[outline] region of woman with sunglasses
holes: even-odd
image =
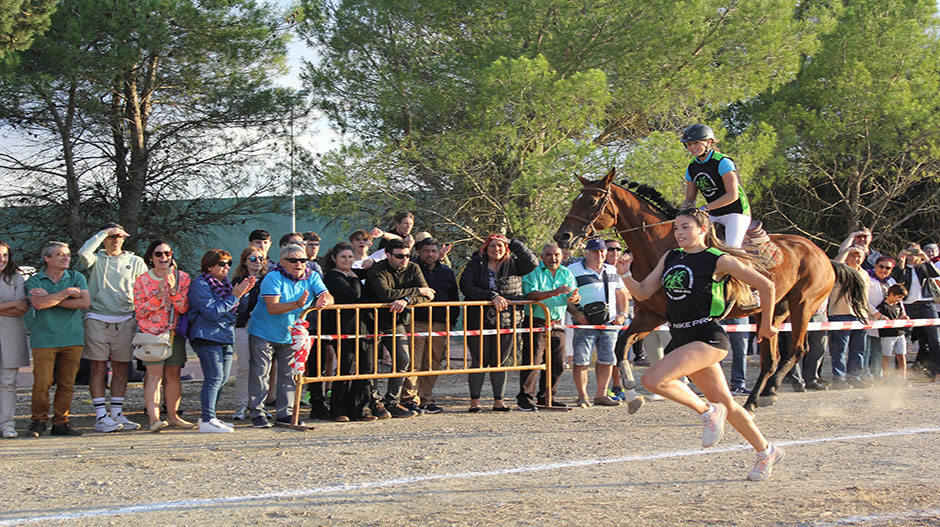
[[[239,420],[247,419],[249,358],[248,337],[246,327],[252,311],[257,303],[259,296],[260,287],[252,287],[245,296],[241,298],[236,313],[235,336],[235,409],[232,419]],[[237,285],[249,277],[254,277],[257,283],[261,281],[267,272],[267,258],[264,251],[260,247],[250,246],[242,251],[238,264],[233,273],[232,281],[233,285]]]
[[[240,301],[256,283],[256,277],[250,275],[233,287],[227,277],[232,265],[231,255],[226,251],[211,248],[202,258],[201,265],[202,274],[193,281],[189,294],[190,306],[189,320],[190,324],[189,336],[191,345],[199,357],[204,379],[200,394],[201,414],[199,421],[199,431],[206,433],[226,433],[234,431],[230,425],[219,420],[216,415],[216,406],[221,388],[228,379],[231,367],[235,337],[236,314]]]
[[[134,305],[138,331],[154,335],[158,335],[175,330],[177,320],[189,310],[188,294],[190,283],[190,275],[177,269],[171,247],[165,242],[158,240],[151,243],[144,255],[144,259],[150,270],[136,278],[134,285]],[[145,362],[144,399],[151,432],[158,432],[171,425],[181,428],[192,428],[193,424],[180,418],[177,412],[180,403],[182,387],[180,377],[181,370],[186,361],[185,342],[183,338],[173,334],[171,356],[162,361]],[[165,420],[161,419],[159,396],[161,383],[163,382],[167,415]]]

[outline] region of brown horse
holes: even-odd
[[[806,352],[806,328],[811,317],[829,294],[834,284],[839,281],[858,314],[864,305],[861,280],[844,265],[831,261],[822,250],[805,238],[793,235],[774,234],[769,237],[783,252],[782,262],[775,267],[766,269],[765,274],[775,283],[776,301],[773,323],[778,326],[789,316],[793,328],[789,348],[781,355],[776,338],[761,341],[761,373],[744,407],[753,412],[757,405],[768,406],[776,400],[776,391],[788,371]],[[656,190],[640,185],[636,193],[612,183],[616,171],[612,169],[603,179],[593,182],[579,176],[583,187],[553,238],[563,248],[574,248],[584,239],[611,227],[615,228],[633,253],[632,273],[637,280],[642,280],[653,270],[664,253],[677,246],[672,230],[672,222],[677,211]],[[661,288],[653,297],[638,303],[635,317],[628,329],[628,347],[665,321],[666,298]],[[748,312],[735,305],[727,317],[761,316],[760,308]]]

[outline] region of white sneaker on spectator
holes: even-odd
[[[233,433],[233,429],[223,425],[216,417],[204,423],[201,419],[198,422],[199,431],[205,433]]]
[[[16,438],[18,435],[12,423],[11,423],[3,427],[2,434],[2,438]]]
[[[118,431],[122,429],[123,425],[114,420],[111,416],[105,415],[105,416],[97,419],[93,429],[99,432],[109,433]]]
[[[707,448],[715,445],[722,439],[724,432],[724,424],[727,413],[726,407],[721,403],[710,403],[712,407],[712,411],[702,415],[703,422],[702,443],[702,448]]]
[[[758,456],[758,460],[755,466],[747,475],[747,479],[753,481],[761,481],[767,479],[771,474],[773,466],[784,459],[786,457],[786,453],[782,448],[771,445],[771,452],[765,456]]]
[[[122,425],[121,431],[129,431],[138,429],[141,425],[128,419],[121,412],[118,416],[111,418],[116,422]]]

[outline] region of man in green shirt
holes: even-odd
[[[78,436],[81,432],[71,427],[68,418],[73,395],[74,382],[83,350],[84,331],[82,318],[84,310],[90,306],[90,298],[85,277],[79,273],[68,269],[71,257],[69,246],[60,242],[47,242],[42,249],[42,257],[46,268],[26,281],[26,286],[35,315],[31,325],[30,345],[32,349],[34,366],[34,381],[32,391],[32,420],[29,430],[30,437],[38,437],[47,427],[49,407],[49,390],[54,380],[56,388],[53,404],[53,424],[51,433],[55,435]]]
[[[556,244],[546,244],[541,251],[541,263],[535,270],[523,277],[522,281],[523,293],[526,299],[542,302],[548,309],[551,320],[545,320],[545,312],[539,308],[533,308],[533,327],[543,327],[562,324],[568,303],[577,305],[580,300],[575,279],[571,271],[561,265],[563,257],[561,249]],[[521,411],[536,411],[536,404],[545,406],[546,378],[544,370],[526,370],[520,372],[520,391],[517,396],[517,404]],[[561,326],[551,329],[550,333],[552,361],[552,406],[559,407],[567,406],[555,399],[557,384],[564,370],[565,343],[564,330]],[[530,340],[529,336],[523,337],[523,364],[543,364],[546,343],[545,334],[535,332]],[[536,395],[536,383],[538,379],[538,392]]]

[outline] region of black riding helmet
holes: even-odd
[[[684,131],[680,140],[680,142],[684,144],[697,141],[702,141],[710,139],[715,141],[715,136],[713,130],[708,126],[704,124],[694,124],[687,127]]]

